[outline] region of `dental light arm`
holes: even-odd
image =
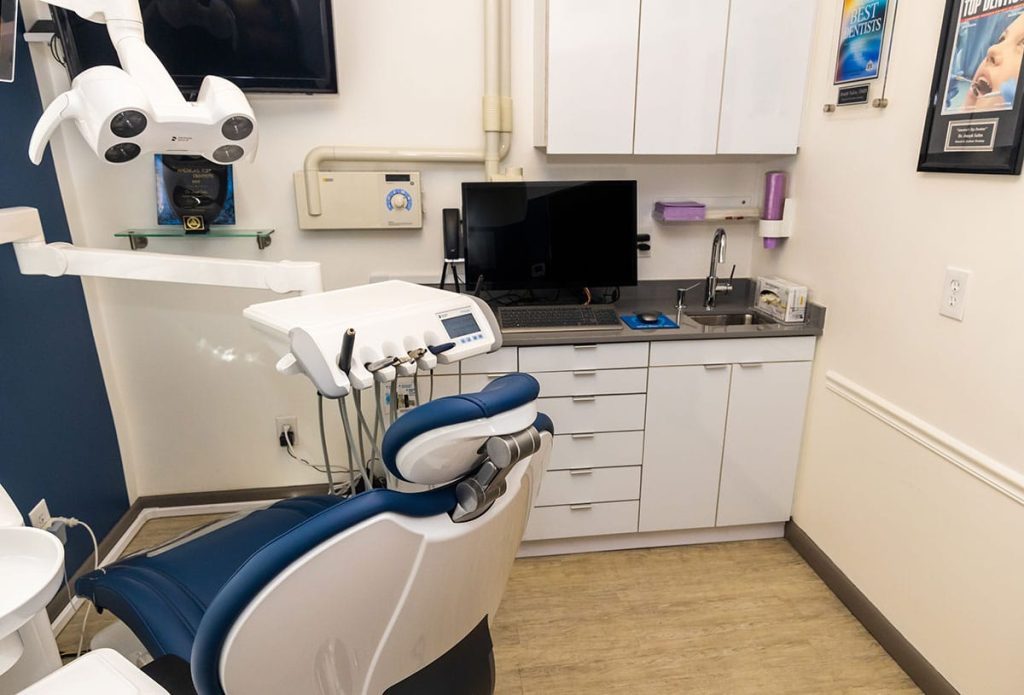
[[[72,83],[72,88],[59,96],[46,108],[31,137],[28,156],[36,165],[41,162],[46,145],[59,125],[66,120],[73,120],[87,143],[98,156],[113,164],[129,162],[144,153],[165,153],[199,155],[220,163],[229,163],[241,160],[253,161],[259,140],[254,114],[240,89],[226,80],[213,76],[204,77],[196,103],[187,102],[162,64],[145,42],[142,19],[137,0],[52,0],[53,4],[75,12],[89,21],[105,23],[122,67],[98,66],[82,72]]]
[[[0,209],[0,244],[12,243],[22,274],[47,276],[72,275],[260,289],[281,293],[297,291],[303,294],[322,292],[320,264],[315,262],[268,262],[158,254],[145,254],[132,251],[79,248],[63,243],[46,244],[38,213],[33,207]]]

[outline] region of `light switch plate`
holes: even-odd
[[[970,271],[951,267],[947,267],[945,275],[940,310],[940,314],[959,321],[963,321],[966,301],[968,283],[970,276]]]

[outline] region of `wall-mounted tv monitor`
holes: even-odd
[[[140,0],[145,34],[148,44],[186,95],[195,96],[205,75],[224,77],[249,92],[336,93],[337,87],[333,26],[330,0]],[[52,10],[71,79],[85,70],[100,65],[119,65],[105,25],[90,22],[68,11],[53,6]]]
[[[637,183],[630,180],[572,181],[464,183],[462,187],[467,286],[473,287],[481,275],[483,288],[508,290],[630,286],[637,284]]]

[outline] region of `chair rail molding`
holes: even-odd
[[[998,461],[974,448],[833,370],[826,372],[826,388],[830,391],[847,401],[986,484],[1024,506],[1024,474]]]

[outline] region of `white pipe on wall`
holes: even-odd
[[[451,163],[484,163],[488,180],[500,178],[498,166],[510,150],[512,126],[511,73],[511,0],[484,0],[485,18],[484,22],[485,46],[483,114],[483,128],[485,132],[485,145],[483,150],[467,150],[384,148],[368,148],[337,146],[318,146],[309,152],[304,161],[304,172],[307,210],[312,217],[322,215],[322,204],[319,175],[323,164],[330,162],[428,162]]]

